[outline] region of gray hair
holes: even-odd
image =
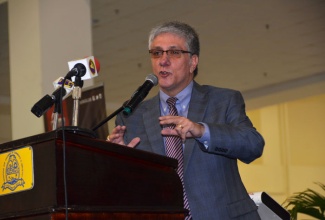
[[[176,21],[170,21],[172,22],[167,22],[157,26],[152,29],[149,35],[149,40],[148,45],[149,49],[154,39],[159,35],[165,33],[172,33],[177,35],[185,39],[187,48],[191,53],[197,55],[199,58],[200,51],[200,47],[199,38],[197,32],[190,26],[188,24]],[[198,72],[198,68],[197,67],[194,71],[194,76],[196,76]]]

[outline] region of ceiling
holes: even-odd
[[[127,100],[138,86],[142,84],[145,78],[151,71],[147,40],[150,29],[157,24],[169,20],[177,20],[186,22],[193,26],[200,35],[201,49],[199,68],[199,74],[196,80],[202,84],[210,84],[221,87],[227,87],[239,90],[248,98],[263,95],[276,89],[284,89],[296,82],[300,85],[305,82],[309,83],[321,80],[325,81],[325,0],[291,0],[283,1],[249,0],[243,1],[215,0],[167,0],[161,1],[139,0],[135,1],[131,0],[92,0],[93,34],[93,46],[94,54],[101,63],[101,74],[94,81],[105,83],[105,93],[108,104],[108,109],[114,110],[121,105],[122,101]],[[156,94],[153,90],[148,96]]]
[[[276,0],[272,1],[262,0],[248,0],[244,1],[224,0],[113,0],[91,0],[93,24],[93,54],[100,61],[101,67],[100,75],[95,80],[95,84],[104,82],[107,107],[109,113],[120,107],[123,102],[129,98],[136,88],[143,83],[145,78],[151,71],[147,40],[150,29],[157,24],[169,20],[177,20],[186,22],[193,26],[200,35],[201,49],[199,68],[199,74],[196,79],[199,83],[231,88],[242,91],[246,99],[266,96],[278,90],[284,90],[299,85],[325,82],[325,0]],[[8,46],[4,43],[9,40],[4,32],[0,37],[0,60],[1,70],[0,79],[3,83],[0,89],[0,106],[10,106]],[[0,27],[6,26],[7,20],[7,12],[0,6]],[[152,90],[148,96],[153,96],[157,92]]]

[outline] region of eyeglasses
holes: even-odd
[[[193,54],[189,51],[180,50],[174,49],[167,50],[151,49],[153,50],[149,50],[149,54],[150,53],[152,58],[161,58],[163,55],[165,51],[167,55],[170,58],[180,58],[181,56],[181,54],[186,53],[190,53],[191,55]]]

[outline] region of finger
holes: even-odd
[[[175,129],[165,128],[166,129],[162,129],[161,134],[165,136],[165,135],[169,135],[178,136],[179,135],[177,131]]]
[[[178,124],[180,120],[181,117],[177,116],[161,116],[163,117],[159,117],[159,120],[161,125],[172,124]]]
[[[118,125],[118,126],[114,128],[112,133],[124,133],[126,129],[126,126],[122,126]]]
[[[112,139],[112,135],[121,134],[119,135],[124,135],[126,128],[125,126],[121,126],[119,125],[113,129],[110,137],[111,141]]]
[[[133,148],[140,142],[140,138],[138,137],[137,137],[133,139],[132,140],[127,146]]]
[[[186,139],[187,129],[182,125],[180,124],[176,126],[175,129],[180,137],[181,137],[181,138],[184,143]]]
[[[111,134],[110,137],[111,142],[115,142],[114,141],[116,142],[118,139],[122,139],[120,138],[124,136],[123,135],[119,133],[115,134]]]
[[[108,136],[106,141],[107,141],[111,143],[115,143],[123,145],[126,145],[124,144],[123,135],[119,134],[111,134]]]
[[[184,132],[180,129],[172,129],[168,128],[166,129],[162,129],[161,134],[164,136],[179,136],[182,140],[182,141],[184,144],[186,140],[186,136],[188,132]]]
[[[180,135],[183,142],[184,144],[186,140],[186,136],[187,132],[186,131],[182,131],[181,135]]]
[[[166,116],[161,116],[157,119],[162,120],[166,120],[176,118],[181,116],[179,116],[165,115]]]

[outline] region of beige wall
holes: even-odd
[[[11,117],[12,135],[11,139],[15,140],[44,132],[44,123],[43,118],[38,118],[34,115],[30,111],[34,104],[38,101],[46,94],[51,94],[54,89],[52,82],[61,76],[65,76],[69,70],[67,62],[76,59],[80,59],[81,54],[92,55],[92,38],[91,25],[90,0],[83,1],[75,0],[66,1],[62,0],[31,0],[27,1],[13,0],[8,0],[9,29],[10,79]],[[93,80],[87,80],[84,86],[93,85]],[[71,17],[71,9],[79,12]]]
[[[253,122],[255,126],[265,138],[266,144],[263,156],[249,165],[240,163],[240,168],[243,180],[249,192],[253,192],[264,191],[281,204],[290,196],[294,193],[303,191],[309,188],[324,193],[314,182],[318,182],[325,183],[325,113],[325,94],[324,94],[283,103],[249,111],[247,113]]]

